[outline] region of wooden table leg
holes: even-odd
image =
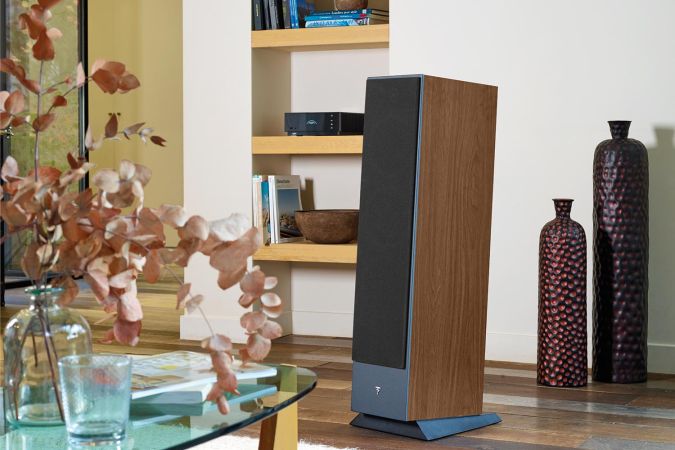
[[[259,450],[297,450],[298,438],[298,413],[297,404],[293,404],[275,415],[263,421],[261,427],[259,446]]]
[[[266,419],[262,422],[261,427],[259,446],[259,450],[297,450],[298,440],[298,409],[297,402],[285,408],[275,415]],[[278,401],[283,401],[284,399],[291,398],[297,390],[297,367],[288,365],[282,365],[277,369],[281,378],[280,383],[280,390],[276,399]]]

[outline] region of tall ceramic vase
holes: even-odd
[[[641,142],[628,138],[630,121],[609,121],[612,138],[601,142],[595,151],[593,180],[594,190],[594,325],[593,379],[598,381],[622,383],[645,382],[647,374],[647,311],[648,289],[648,197],[649,183],[647,150]]]
[[[537,380],[539,384],[562,387],[586,386],[588,377],[587,338],[587,282],[587,245],[585,232],[580,224],[571,219],[570,215],[573,199],[554,199],[556,218],[545,225],[540,234],[539,269],[539,312]]]

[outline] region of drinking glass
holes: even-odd
[[[120,443],[125,437],[129,415],[131,392],[131,359],[125,356],[111,355],[73,355],[59,359],[60,382],[62,394],[66,427],[70,442],[76,445],[107,445]]]

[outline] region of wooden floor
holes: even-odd
[[[275,343],[269,362],[294,364],[310,368],[320,376],[317,389],[300,402],[300,436],[303,440],[339,447],[354,447],[366,450],[417,449],[496,449],[515,450],[577,448],[592,449],[675,449],[675,375],[652,375],[647,383],[635,385],[617,385],[593,383],[582,389],[556,389],[536,386],[533,366],[510,363],[487,363],[484,411],[499,413],[503,420],[501,424],[433,442],[422,442],[352,427],[348,424],[355,415],[350,410],[351,380],[351,341],[346,339],[318,338],[291,336],[280,339]],[[97,350],[149,354],[178,349],[200,350],[194,342],[182,341],[178,338],[178,312],[174,310],[173,286],[168,284],[149,290],[144,288],[142,296],[146,317],[140,346],[133,349],[96,345]],[[86,296],[77,305],[92,323],[104,316]],[[3,324],[18,307],[18,297],[9,296],[7,308],[2,310]],[[100,337],[107,326],[93,325],[95,337]],[[255,436],[258,428],[250,428],[239,434]]]

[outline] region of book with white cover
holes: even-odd
[[[253,226],[258,229],[260,236],[263,236],[262,203],[262,175],[253,175],[252,180],[252,208]]]
[[[269,187],[269,198],[271,218],[271,237],[272,243],[280,243],[297,241],[303,239],[302,234],[297,226],[295,218],[295,211],[302,210],[301,201],[301,181],[299,176],[293,175],[271,175],[268,177]]]
[[[172,391],[192,392],[192,394],[181,394],[193,401],[197,396],[203,401],[208,391],[205,386],[216,381],[216,375],[212,368],[211,357],[207,354],[185,351],[176,351],[147,357],[134,358],[132,365],[132,400]],[[238,360],[232,367],[239,381],[250,379],[264,378],[276,376],[277,372],[275,368],[249,362],[244,368]]]

